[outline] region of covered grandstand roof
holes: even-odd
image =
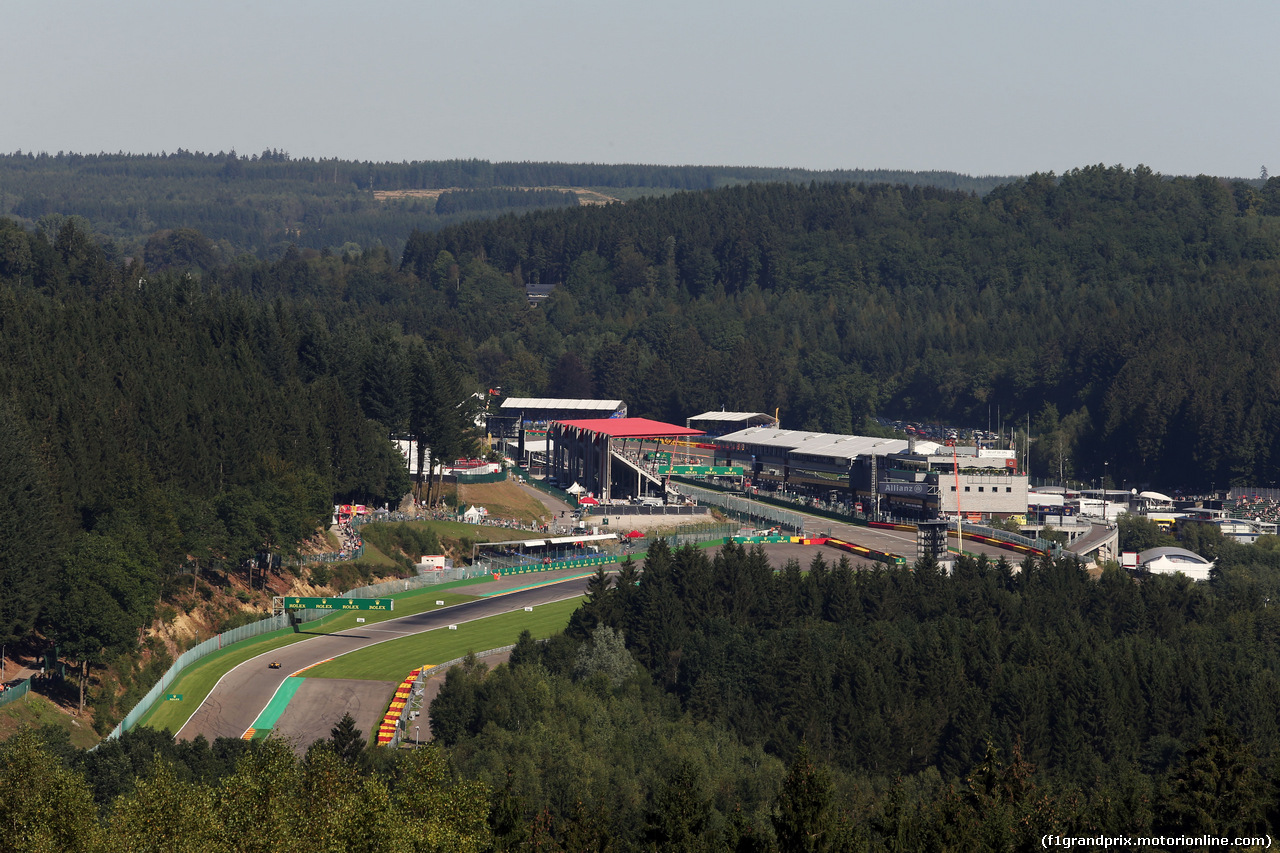
[[[910,446],[909,440],[778,429],[774,427],[752,427],[719,437],[719,442],[751,444],[793,452],[836,458],[852,458],[871,455],[884,455],[907,452]],[[942,446],[934,442],[915,441],[916,452],[932,453]]]
[[[773,415],[759,412],[743,412],[711,411],[687,419],[686,423],[691,425],[697,421],[709,426],[716,425],[723,429],[738,429],[754,426],[777,426],[778,421]]]
[[[554,422],[563,426],[610,436],[616,438],[657,438],[704,435],[703,431],[643,418],[607,418]]]
[[[699,420],[722,421],[726,422],[733,421],[745,421],[755,418],[766,418],[772,422],[773,417],[764,413],[754,412],[743,412],[711,411],[689,418],[689,420]]]
[[[618,539],[618,534],[585,534],[581,535],[556,537],[518,541],[501,541],[481,544],[481,548],[486,549],[520,546],[527,548],[579,543],[591,543],[608,541]]]
[[[551,398],[513,398],[506,399],[499,408],[512,410],[523,409],[552,409],[592,411],[616,411],[624,405],[622,400],[569,399]]]
[[[1174,546],[1163,546],[1142,551],[1139,555],[1140,564],[1152,560],[1163,558],[1175,562],[1187,563],[1193,565],[1211,564],[1209,560],[1189,550]]]

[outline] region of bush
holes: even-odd
[[[376,547],[406,569],[412,569],[418,556],[442,553],[442,546],[436,533],[432,528],[420,523],[401,522],[392,524],[384,523],[376,523],[365,525],[361,530],[361,534],[365,540]]]
[[[263,614],[247,611],[237,610],[228,614],[222,619],[220,624],[216,629],[218,633],[225,632],[244,625],[264,619]]]
[[[310,573],[310,581],[313,585],[320,586],[329,586],[330,580],[330,571],[328,566],[321,564],[311,568]]]

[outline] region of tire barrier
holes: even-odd
[[[415,684],[420,674],[427,667],[423,666],[413,670],[399,685],[379,726],[376,740],[378,746],[385,746],[392,745],[398,734],[402,717],[409,702]]]

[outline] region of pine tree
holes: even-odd
[[[365,737],[359,730],[353,717],[347,711],[331,731],[330,743],[335,753],[348,764],[355,766],[361,766],[367,759],[366,753],[367,741]]]
[[[829,849],[829,837],[835,825],[832,802],[833,796],[832,783],[826,770],[813,764],[810,759],[807,745],[802,743],[783,783],[782,790],[776,803],[772,820],[781,853],[818,853]]]

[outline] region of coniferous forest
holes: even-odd
[[[0,233],[0,469],[11,518],[0,534],[0,631],[7,643],[39,636],[70,662],[92,667],[133,654],[163,595],[198,570],[241,571],[261,554],[287,554],[328,518],[332,502],[395,502],[411,485],[389,435],[417,434],[446,457],[469,451],[469,395],[499,385],[507,395],[623,398],[633,415],[676,421],[709,409],[773,411],[791,428],[860,432],[876,414],[983,424],[991,407],[1032,428],[1031,473],[1196,490],[1233,483],[1272,485],[1280,468],[1280,389],[1274,380],[1280,285],[1280,180],[1236,182],[1099,166],[980,187],[829,181],[674,185],[642,172],[617,182],[667,191],[605,206],[568,206],[558,189],[537,200],[511,195],[511,186],[585,186],[567,167],[539,183],[524,176],[463,180],[497,164],[459,164],[446,185],[485,193],[451,198],[453,224],[399,210],[400,239],[321,233],[298,221],[269,239],[213,232],[247,210],[212,187],[275,168],[316,184],[336,165],[222,157],[195,164],[220,173],[197,180],[184,173],[199,157],[98,160],[101,198],[154,168],[208,206],[206,217],[97,214],[3,177]],[[963,849],[1028,847],[1044,833],[1192,831],[1252,834],[1276,821],[1275,608],[1280,580],[1273,550],[1213,542],[1219,569],[1208,585],[1108,572],[1091,581],[1075,563],[961,564],[953,575],[822,563],[777,572],[749,551],[655,553],[612,583],[601,576],[565,634],[545,644],[522,643],[508,666],[458,668],[433,712],[443,746],[416,764],[370,758],[341,734],[305,762],[247,745],[162,746],[141,733],[88,756],[35,734],[2,746],[0,810],[39,806],[11,791],[58,791],[86,846],[117,842],[135,813],[179,817],[160,797],[178,785],[203,807],[184,817],[212,838],[238,814],[233,791],[259,791],[278,805],[271,827],[296,829],[324,791],[348,791],[350,814],[401,830],[404,849]],[[79,159],[12,156],[4,168],[73,176]],[[457,807],[459,839],[427,826],[458,788],[481,814]],[[388,189],[412,185],[405,167],[365,169]],[[526,282],[557,285],[539,308],[528,305]],[[335,809],[331,838],[352,839]],[[527,200],[551,208],[514,213]]]
[[[72,750],[55,731],[31,732],[0,746],[0,817],[61,849],[105,850],[138,843],[140,821],[160,844],[184,838],[201,849],[556,850],[1020,850],[1040,847],[1042,836],[1259,837],[1276,823],[1280,726],[1276,610],[1268,606],[1280,580],[1280,560],[1251,546],[1225,546],[1217,576],[1207,585],[1167,576],[1132,577],[1113,567],[1092,580],[1074,559],[1009,563],[963,558],[950,576],[926,560],[901,570],[814,561],[775,572],[762,553],[728,545],[716,553],[657,545],[641,566],[627,562],[613,580],[599,572],[567,631],[542,644],[522,635],[508,663],[489,669],[473,659],[453,669],[430,712],[437,743],[417,751],[368,750],[346,720],[298,760],[277,740],[174,743],[169,734],[138,729],[89,753]]]

